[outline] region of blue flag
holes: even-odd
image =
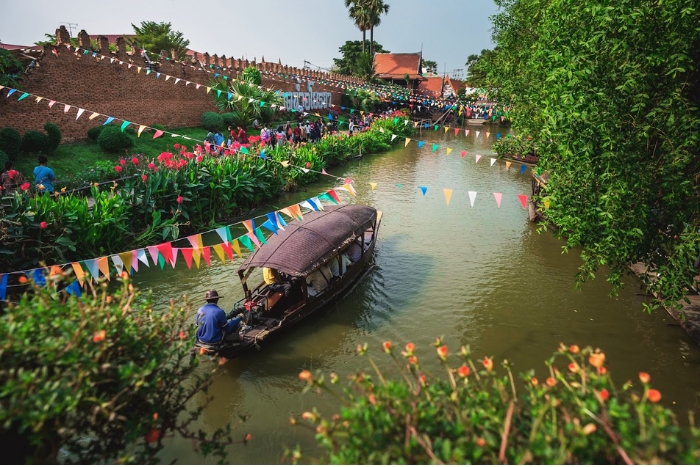
[[[419,149],[422,148],[423,144],[424,146],[424,141],[419,141],[417,145],[417,146]]]
[[[420,191],[421,190],[423,195],[425,196],[428,188],[425,186],[419,186]]]
[[[527,166],[526,165],[522,165],[520,170],[520,174],[524,174],[527,169]]]

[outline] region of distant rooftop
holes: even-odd
[[[416,80],[423,79],[420,72],[421,58],[421,53],[376,53],[374,59],[374,69],[377,77],[387,79],[403,79],[407,73],[411,79]]]

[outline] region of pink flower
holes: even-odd
[[[147,175],[143,174],[145,175],[141,175],[143,176],[141,177],[143,182],[146,182],[148,178]]]
[[[119,163],[123,166],[126,164],[126,160],[124,159],[120,159]]]
[[[121,173],[123,169],[122,168],[122,167],[118,165],[114,167],[115,171],[119,173]]]
[[[306,163],[306,168],[309,169],[311,168],[311,163],[309,162]]]
[[[40,229],[46,229],[48,226],[47,222],[43,221],[39,224]]]
[[[180,148],[180,144],[179,143],[175,143],[174,146],[175,149],[179,149]]]
[[[197,155],[196,161],[197,163],[201,163],[203,160],[203,156],[199,155],[198,157]]]
[[[25,182],[19,187],[24,191],[28,191],[30,187],[31,186],[29,182]]]
[[[132,164],[134,165],[138,165],[139,161],[139,159],[135,157],[134,156],[131,160]]]
[[[155,168],[155,164],[152,162],[151,161],[148,165],[148,168],[152,170]]]
[[[182,204],[184,200],[185,199],[181,196],[178,196],[176,199],[176,200],[178,204]]]

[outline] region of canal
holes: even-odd
[[[439,372],[431,342],[441,335],[451,350],[468,343],[476,355],[512,360],[518,373],[534,367],[541,380],[545,374],[544,360],[562,343],[601,347],[608,357],[608,367],[619,387],[628,379],[638,384],[637,373],[644,370],[652,375],[652,382],[685,424],[687,409],[699,409],[700,351],[662,310],[648,315],[641,309],[645,298],[632,278],[616,298],[609,297],[610,286],[601,278],[585,284],[580,292],[574,289],[574,277],[580,260],[575,251],[562,255],[563,242],[548,232],[539,235],[516,196],[530,193],[530,170],[521,175],[517,163],[507,171],[502,161],[489,165],[490,147],[496,134],[471,130],[469,136],[429,131],[418,137],[426,142],[420,150],[413,142],[383,154],[369,156],[331,171],[337,176],[353,178],[358,197],[338,192],[345,201],[371,205],[384,212],[374,267],[342,302],[304,323],[249,356],[226,363],[208,393],[215,398],[204,411],[200,426],[209,431],[232,423],[237,438],[249,432],[254,439],[246,446],[230,447],[229,463],[279,463],[285,448],[301,447],[310,460],[323,454],[316,449],[313,432],[289,425],[289,417],[317,407],[328,415],[337,412],[337,403],[329,397],[302,393],[303,385],[296,376],[303,369],[333,371],[342,376],[369,369],[366,360],[355,355],[356,344],[368,343],[382,367],[391,372],[391,363],[381,355],[381,343],[389,339],[399,346],[413,341],[428,370]],[[142,269],[134,278],[139,287],[152,289],[163,305],[186,292],[198,307],[207,289],[216,288],[224,297],[220,304],[228,311],[242,294],[235,271],[241,260],[223,265],[213,258],[211,267],[188,270],[182,260],[175,269]],[[260,213],[307,199],[338,184],[327,176],[317,183],[276,201]],[[164,460],[176,457],[179,463],[205,463],[209,461],[193,453],[189,441],[170,442]],[[454,190],[448,206],[442,188]],[[500,209],[495,202],[494,192],[503,193]],[[478,192],[471,208],[468,191]],[[241,426],[238,415],[250,416]],[[432,152],[432,143],[441,144],[437,152]],[[428,187],[424,196],[418,186]],[[194,403],[204,402],[202,393]],[[475,154],[484,155],[476,164]],[[447,156],[446,146],[454,150]]]

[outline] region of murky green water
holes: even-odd
[[[206,408],[201,426],[211,430],[237,420],[240,413],[250,415],[249,421],[236,427],[236,434],[252,433],[252,443],[230,448],[230,463],[277,463],[286,447],[300,446],[311,455],[319,455],[311,432],[289,425],[289,418],[315,406],[330,414],[338,407],[332,399],[301,393],[303,386],[296,376],[303,369],[319,369],[344,375],[367,368],[366,361],[354,355],[356,344],[367,342],[387,369],[392,366],[378,354],[382,341],[414,342],[427,361],[433,359],[434,349],[428,344],[442,334],[451,350],[468,343],[477,354],[511,359],[519,372],[535,367],[538,376],[546,374],[543,362],[561,343],[600,346],[608,357],[608,366],[619,385],[627,379],[635,381],[638,371],[648,371],[666,403],[674,406],[683,420],[688,409],[699,407],[700,351],[662,311],[647,316],[642,310],[643,297],[633,279],[617,298],[608,297],[609,288],[603,279],[587,284],[578,293],[573,287],[578,260],[576,254],[561,255],[562,243],[549,233],[537,234],[516,196],[530,193],[530,171],[521,176],[516,165],[507,171],[502,160],[489,166],[490,145],[497,130],[476,137],[473,127],[468,137],[429,131],[420,136],[426,143],[420,151],[413,142],[385,154],[370,156],[333,171],[336,175],[353,178],[359,195],[352,202],[369,204],[384,212],[374,267],[344,301],[295,328],[279,339],[265,344],[262,350],[226,364],[210,390],[215,400]],[[200,305],[205,291],[213,287],[226,297],[221,304],[227,311],[242,294],[234,271],[240,262],[223,266],[214,258],[210,268],[188,270],[183,261],[173,270],[159,271],[144,269],[135,276],[137,285],[151,288],[164,302],[187,293]],[[274,203],[277,209],[305,199],[336,185],[326,177],[317,184]],[[172,442],[167,454],[182,463],[205,463],[209,461],[194,454],[188,441]],[[454,189],[450,205],[446,205],[443,188]],[[497,207],[492,192],[504,193],[501,208]],[[470,205],[468,191],[478,192],[473,209]],[[442,145],[436,154],[430,151],[433,141]],[[418,189],[420,185],[429,187],[424,197]],[[444,147],[453,147],[451,155],[445,155]],[[475,164],[475,153],[485,156]],[[369,182],[378,183],[372,192]]]

